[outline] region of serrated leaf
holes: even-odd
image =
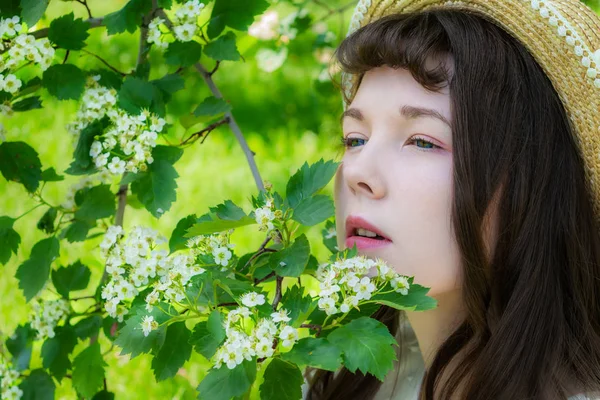
[[[13,365],[17,371],[22,371],[30,368],[29,367],[32,351],[32,347],[35,334],[29,323],[23,325],[19,325],[11,336],[6,341],[6,347],[7,349],[13,357]]]
[[[48,6],[49,0],[20,0],[22,11],[21,15],[23,20],[29,28],[33,27],[41,18],[44,14]]]
[[[335,207],[332,199],[326,195],[316,195],[311,197],[303,199],[294,208],[292,219],[306,226],[313,226],[335,215]]]
[[[41,172],[41,180],[47,182],[53,182],[65,180],[63,175],[58,175],[55,170],[54,167],[50,167]]]
[[[69,356],[78,342],[73,329],[71,326],[66,325],[55,328],[55,337],[46,339],[42,346],[41,353],[44,368],[49,370],[54,377],[60,382],[66,374],[67,370],[71,368],[71,363]]]
[[[99,342],[95,342],[76,356],[73,362],[72,384],[79,394],[85,397],[91,397],[102,388],[105,375],[104,367],[107,365],[102,356]]]
[[[86,81],[86,76],[79,68],[72,64],[56,64],[51,66],[43,72],[42,81],[44,87],[48,90],[50,94],[61,100],[73,99],[77,100],[83,92]]]
[[[27,302],[31,300],[42,288],[48,279],[52,262],[59,254],[59,241],[54,237],[50,237],[37,242],[33,247],[29,259],[20,265],[15,275],[19,281],[19,286],[23,291]]]
[[[109,217],[115,214],[116,210],[116,198],[115,194],[111,192],[109,184],[102,184],[91,188],[86,192],[82,204],[76,211],[74,215],[76,219],[88,222],[89,224],[98,219]]]
[[[153,150],[152,154],[154,159],[153,163],[149,165],[147,171],[139,173],[139,178],[131,184],[132,192],[137,196],[139,200],[154,217],[159,218],[171,208],[171,204],[176,200],[176,191],[177,185],[176,180],[179,176],[173,165],[182,155],[183,150],[175,147],[165,146],[156,146]]]
[[[38,188],[41,175],[41,163],[39,159],[38,154],[31,146],[24,142],[16,141],[18,142],[3,142],[0,146],[0,171],[6,180],[22,183],[28,192],[33,192]]]
[[[195,327],[189,341],[194,347],[195,351],[203,355],[205,358],[210,359],[215,353],[218,348],[224,341],[226,337],[226,333],[223,324],[223,318],[221,313],[217,310],[213,310],[210,315],[207,321],[198,322]]]
[[[229,201],[209,209],[212,211],[198,218],[196,222],[192,227],[188,229],[184,237],[188,238],[199,235],[205,235],[225,231],[231,229],[256,223],[255,218],[245,215],[242,209],[237,206]],[[226,219],[221,219],[219,215],[223,216]]]
[[[188,239],[184,237],[186,230],[193,226],[197,218],[195,214],[192,214],[180,220],[177,224],[170,237],[169,244],[170,254],[178,250],[187,248],[186,244]]]
[[[327,249],[333,253],[337,252],[339,249],[337,245],[337,236],[336,225],[334,221],[328,220],[325,226],[321,231],[323,244],[327,247]]]
[[[95,121],[84,128],[80,133],[76,148],[73,154],[74,159],[71,163],[69,168],[65,171],[67,174],[76,175],[89,174],[95,172],[96,169],[92,158],[90,155],[90,149],[96,135],[101,135],[108,122],[108,118],[104,118],[103,120]]]
[[[170,65],[179,65],[177,66],[187,67],[192,65],[199,61],[202,53],[202,46],[198,43],[194,41],[184,42],[175,41],[175,42],[170,43],[164,54],[166,63]]]
[[[153,80],[149,82],[161,91],[163,99],[166,102],[170,101],[172,94],[176,93],[176,92],[185,88],[185,83],[183,78],[177,74],[168,74],[159,79]]]
[[[304,320],[297,320],[298,317],[308,312],[313,301],[310,296],[304,296],[304,288],[297,285],[293,285],[287,289],[283,296],[281,302],[283,307],[289,312],[288,317],[291,318],[290,325],[296,326],[304,322]]]
[[[299,340],[290,351],[282,354],[281,357],[282,359],[298,365],[307,366],[336,372],[341,366],[342,361],[341,352],[339,348],[323,338],[317,338],[307,337]]]
[[[231,110],[231,105],[226,102],[223,98],[217,98],[212,96],[204,99],[202,103],[197,106],[193,113],[197,117],[210,116],[214,116],[222,114]]]
[[[261,14],[269,7],[269,3],[264,0],[215,0],[215,4],[212,11],[211,18],[207,31],[209,38],[215,38],[223,31],[226,26],[242,31],[246,31],[249,26],[253,23],[254,17]]]
[[[99,330],[102,325],[102,318],[98,315],[92,315],[79,321],[73,326],[74,332],[77,337],[81,339],[85,339],[94,335],[98,333]]]
[[[61,232],[62,237],[66,238],[69,243],[81,242],[86,240],[89,230],[95,226],[95,223],[91,224],[88,222],[79,220],[75,220],[67,226],[63,232]]]
[[[123,79],[121,75],[111,70],[105,69],[97,69],[88,71],[88,76],[95,76],[99,75],[100,77],[98,83],[102,86],[109,88],[116,89],[114,90],[119,90],[123,82]]]
[[[210,211],[216,214],[217,217],[222,220],[226,220],[237,221],[247,216],[243,209],[236,205],[230,200],[227,200],[223,203],[213,207],[209,207]]]
[[[89,35],[88,30],[90,27],[90,23],[80,18],[75,19],[73,12],[54,19],[50,24],[48,35],[48,39],[59,47],[68,50],[79,50],[85,47],[85,41]]]
[[[199,400],[229,400],[233,397],[240,396],[246,393],[256,378],[256,359],[249,361],[245,360],[234,368],[230,370],[225,364],[218,369],[210,369],[197,388]]]
[[[69,298],[69,292],[87,288],[88,283],[91,276],[91,272],[88,267],[84,265],[79,261],[78,261],[68,266],[60,268],[52,271],[52,281],[58,293],[62,296],[67,299]]]
[[[37,228],[47,233],[52,233],[54,230],[54,222],[57,216],[57,209],[53,207],[49,207],[42,217],[40,219],[37,224]]]
[[[183,321],[170,324],[167,328],[165,342],[153,359],[152,362],[152,368],[157,382],[173,377],[189,358],[192,351],[192,345],[188,343],[191,334]]]
[[[0,216],[0,264],[6,264],[9,260],[11,256],[11,252],[17,255],[17,251],[21,240],[20,236],[13,228],[14,219],[7,216]]]
[[[27,98],[14,103],[11,106],[14,112],[21,112],[42,108],[42,104],[41,100],[39,96],[32,96]]]
[[[23,393],[20,400],[54,400],[55,385],[51,377],[42,369],[35,369],[23,380],[19,386]]]
[[[148,13],[151,9],[152,3],[146,0],[131,0],[120,10],[109,14],[104,17],[104,23],[107,28],[108,35],[112,35],[117,33],[121,33],[127,30],[127,31],[133,34],[141,24],[143,19],[144,14]]]
[[[154,307],[151,312],[147,312],[143,306],[139,306],[129,314],[134,313],[130,318],[125,321],[125,325],[119,330],[114,343],[122,349],[120,355],[125,355],[130,354],[131,359],[143,353],[148,353],[154,350],[158,350],[164,343],[166,331],[165,326],[161,326],[156,329],[151,331],[148,336],[144,336],[141,325],[144,316],[149,315],[153,316],[155,321],[161,324],[171,318],[171,316],[161,311],[158,307]],[[172,313],[176,313],[175,309],[161,302],[160,306],[164,309]]]
[[[301,371],[296,365],[278,358],[274,358],[267,367],[264,373],[263,382],[260,387],[260,396],[261,400],[297,400],[302,398],[302,385],[304,380]]]
[[[420,285],[411,283],[407,294],[403,295],[395,291],[389,283],[381,290],[386,294],[377,294],[371,297],[370,301],[374,301],[379,304],[385,305],[399,310],[422,311],[433,309],[437,307],[437,300],[426,295],[430,289]]]
[[[151,109],[156,102],[162,102],[162,100],[159,89],[150,83],[139,78],[135,77],[128,77],[123,83],[118,93],[117,105],[132,115],[138,115],[142,109]]]
[[[220,36],[219,38],[205,46],[204,51],[205,55],[219,61],[223,61],[227,60],[232,61],[238,61],[241,57],[238,50],[236,46],[236,36],[231,30],[224,35]]]
[[[293,277],[298,277],[302,274],[310,256],[310,246],[307,238],[305,234],[302,234],[296,239],[292,245],[272,255],[269,263],[278,276]]]
[[[335,174],[340,163],[331,160],[326,162],[322,159],[310,166],[305,162],[302,166],[289,180],[286,187],[286,197],[291,207],[294,208],[304,199],[309,198],[326,186]]]
[[[0,8],[0,17],[5,18],[9,18],[13,16],[20,16],[22,12],[20,4],[20,0],[3,0],[2,4]]]
[[[390,333],[386,326],[379,321],[368,317],[361,317],[350,322],[334,330],[327,336],[327,340],[342,350],[343,356],[344,366],[353,373],[358,369],[364,374],[370,373],[382,381],[387,373],[394,368],[393,361],[396,360],[396,354],[392,345],[396,344],[396,340]]]

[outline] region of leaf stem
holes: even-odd
[[[44,204],[37,204],[37,205],[15,218],[14,219],[15,221],[26,215],[32,211],[43,205]]]

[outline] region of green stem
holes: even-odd
[[[14,219],[15,221],[26,215],[32,211],[43,205],[44,204],[38,204],[29,210],[24,213],[20,215]]]

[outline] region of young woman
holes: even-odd
[[[400,313],[384,306],[375,314],[399,340],[397,366],[382,383],[370,375],[314,370],[308,375],[305,398],[313,400],[332,399],[436,399],[503,400],[600,398],[600,19],[578,0],[477,0],[460,2],[367,0],[358,3],[349,35],[335,52],[343,71],[344,109],[341,138],[345,151],[336,178],[335,191],[338,247],[351,247],[355,240],[348,238],[347,227],[363,227],[389,239],[385,241],[361,240],[358,244],[361,254],[382,258],[397,271],[432,289],[429,293],[439,301],[437,310]]]

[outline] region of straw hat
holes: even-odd
[[[587,178],[594,200],[594,209],[600,221],[600,17],[579,0],[469,0],[457,1],[435,0],[360,0],[355,8],[349,28],[348,35],[361,27],[386,15],[398,12],[411,12],[437,8],[461,10],[483,14],[518,40],[526,47],[548,76],[561,99],[568,115],[571,126],[576,135],[576,141],[584,158]],[[342,73],[342,87],[351,102],[356,92],[358,76]],[[349,106],[344,101],[344,110]]]

